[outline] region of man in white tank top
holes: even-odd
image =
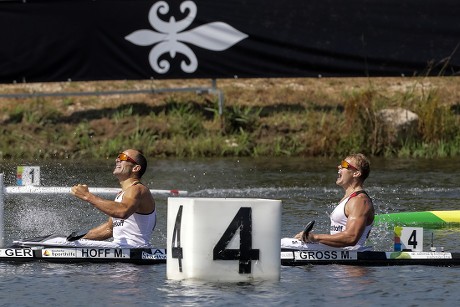
[[[352,154],[345,158],[338,167],[338,177],[335,183],[342,187],[345,193],[342,199],[330,216],[331,224],[330,234],[317,234],[313,232],[309,232],[305,238],[303,238],[303,231],[299,233],[293,238],[283,238],[281,242],[281,248],[309,249],[314,250],[335,249],[337,248],[342,249],[363,250],[370,249],[364,246],[364,245],[373,225],[374,217],[374,209],[372,201],[363,188],[364,183],[370,172],[370,163],[366,156],[362,154]]]
[[[149,247],[149,241],[156,223],[156,217],[155,202],[149,189],[140,182],[141,179],[147,168],[147,162],[145,157],[140,151],[133,149],[128,149],[119,154],[115,161],[115,167],[113,171],[114,176],[118,178],[122,189],[114,201],[101,198],[89,192],[87,185],[78,184],[71,188],[71,193],[75,196],[89,203],[101,211],[109,216],[108,221],[88,231],[81,240],[75,242],[75,246],[82,246],[87,245],[91,246],[114,247]],[[114,242],[102,241],[112,238]]]

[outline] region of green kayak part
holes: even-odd
[[[403,226],[425,226],[423,225],[432,226],[443,226],[453,224],[460,224],[460,210],[453,210],[449,211],[432,211],[410,212],[392,213],[375,215],[374,224],[393,224]]]

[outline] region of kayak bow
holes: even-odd
[[[375,224],[394,224],[400,226],[415,226],[440,228],[457,224],[460,224],[460,210],[451,210],[449,211],[430,211],[410,212],[392,213],[376,215],[375,218]]]

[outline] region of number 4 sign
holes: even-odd
[[[396,226],[394,230],[395,232],[395,236],[394,251],[403,251],[407,250],[414,251],[423,251],[423,227],[404,227]]]
[[[281,200],[238,198],[183,198],[169,197],[168,202],[167,241],[167,278],[176,280],[187,279],[197,279],[211,281],[230,281],[279,280],[280,276]]]

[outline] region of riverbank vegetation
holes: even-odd
[[[371,156],[396,157],[418,157],[435,158],[460,156],[460,94],[457,77],[438,77],[432,78],[274,79],[218,80],[217,85],[225,97],[223,115],[219,116],[219,107],[216,95],[189,92],[154,94],[106,95],[53,97],[0,98],[0,159],[56,159],[101,158],[112,157],[120,150],[127,147],[140,148],[149,157],[284,156],[342,156],[351,152],[363,152]],[[208,86],[209,80],[172,80],[160,81],[76,82],[4,85],[0,87],[0,94],[45,92],[50,93],[115,90],[133,90],[154,88]],[[419,117],[416,133],[395,139],[394,133],[378,116],[380,109],[400,107],[416,113]]]

